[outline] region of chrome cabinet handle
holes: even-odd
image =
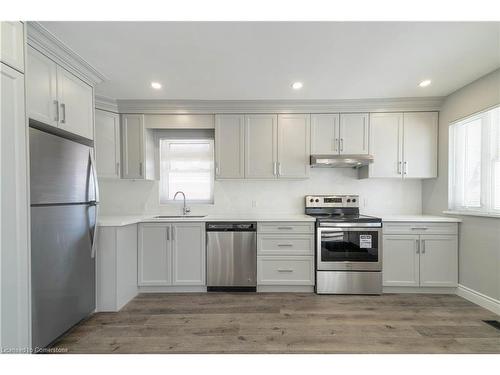
[[[120,173],[120,164],[118,161],[116,164],[116,173],[119,177]]]
[[[344,149],[343,145],[344,141],[343,138],[340,138],[340,150],[342,153]]]
[[[419,254],[420,252],[420,242],[418,239],[414,241],[416,241],[416,253]]]
[[[215,164],[215,172],[216,176],[219,176],[219,169],[218,162],[213,163]]]
[[[421,240],[421,246],[422,250],[421,253],[424,254],[425,254],[425,240]]]
[[[66,107],[64,103],[61,103],[60,107],[61,107],[62,112],[62,116],[61,123],[66,123]]]
[[[278,268],[278,272],[283,272],[281,273],[288,272],[293,272],[293,269],[284,269],[280,268],[279,270]]]
[[[166,229],[166,240],[169,241],[170,241],[170,231],[171,227],[169,226],[167,226]]]
[[[398,174],[402,174],[402,163],[400,160],[397,164],[397,172]]]
[[[294,228],[292,227],[279,226],[278,228],[277,226],[277,229],[282,230],[290,230]]]
[[[281,164],[280,162],[276,163],[278,164],[278,176],[281,176],[282,174]]]
[[[55,114],[54,121],[59,122],[59,104],[58,100],[54,100],[55,109]]]
[[[408,168],[408,164],[405,160],[404,165],[403,171],[406,176],[407,174]]]
[[[139,164],[139,174],[142,178],[143,174],[143,164],[141,161]]]
[[[429,228],[427,227],[411,227],[412,230],[426,230]]]
[[[334,140],[334,151],[337,152],[338,150],[338,144],[339,140],[340,139],[336,138]]]
[[[287,243],[283,243],[281,244],[277,244],[277,246],[282,247],[293,247],[293,244]]]

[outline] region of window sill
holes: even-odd
[[[491,218],[500,218],[500,214],[490,213],[484,213],[474,212],[464,211],[446,210],[448,211],[443,211],[443,214],[453,215],[468,216],[484,217]]]

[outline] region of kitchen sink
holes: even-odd
[[[156,216],[153,218],[158,219],[164,219],[181,218],[203,218],[207,216],[208,215],[198,215],[200,216],[194,215],[162,215],[160,216]]]

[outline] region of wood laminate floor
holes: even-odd
[[[500,353],[500,331],[486,324],[481,320],[498,320],[499,316],[455,295],[403,294],[388,294],[381,296],[341,296],[289,293],[208,293],[191,294],[140,294],[118,313],[97,313],[75,327],[52,346],[67,349],[69,353]]]

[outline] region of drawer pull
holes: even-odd
[[[282,273],[286,272],[291,273],[289,272],[293,272],[293,269],[286,269],[280,268],[279,267],[278,272],[282,272]]]
[[[292,247],[293,245],[294,244],[286,243],[280,243],[282,244],[278,244],[277,246],[282,247]]]
[[[278,227],[277,228],[277,229],[282,230],[290,230],[294,228],[290,226],[280,226]]]
[[[429,228],[427,227],[413,227],[410,229],[415,230],[426,230]]]

